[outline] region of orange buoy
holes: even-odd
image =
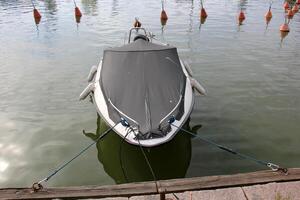
[[[135,18],[135,21],[133,25],[135,28],[140,28],[142,24],[141,23],[138,19],[139,18]]]
[[[282,43],[284,38],[288,35],[289,32],[282,32],[281,30],[280,34],[281,38],[281,43]]]
[[[80,23],[81,17],[82,16],[75,16],[76,23]]]
[[[283,6],[285,10],[289,9],[289,7],[290,7],[288,2],[285,2]]]
[[[265,17],[267,25],[268,25],[272,17],[272,11],[271,10],[273,1],[272,3],[271,1],[267,14],[266,12]]]
[[[296,13],[299,11],[299,6],[296,4],[295,4],[292,9],[293,12]]]
[[[238,17],[239,23],[239,24],[243,24],[242,23],[245,19],[246,18],[244,12],[241,10]]]
[[[290,9],[289,8],[287,15],[288,19],[292,19],[294,15],[294,12]]]
[[[34,18],[36,26],[37,25],[40,23],[41,19],[42,18]]]
[[[33,14],[35,19],[41,19],[41,16],[39,12],[35,7],[33,10]]]
[[[200,18],[200,23],[203,24],[205,23],[206,19],[207,18]]]
[[[245,20],[245,15],[243,11],[241,10],[239,14],[239,20]]]
[[[160,19],[166,21],[168,20],[168,18],[167,14],[165,10],[162,10],[161,13]]]
[[[206,10],[202,7],[200,13],[200,17],[204,19],[207,18],[208,14],[207,16]]]
[[[280,27],[280,31],[283,32],[289,32],[290,31],[289,28],[288,24],[286,23],[282,24]]]
[[[75,9],[75,16],[77,17],[81,17],[82,15],[82,14],[79,8],[76,6]]]
[[[167,21],[168,20],[165,20],[161,19],[161,25],[164,26],[166,25]]]
[[[266,20],[269,20],[269,22],[272,17],[272,13],[270,9],[269,10],[265,15]]]
[[[34,16],[36,23],[38,21],[39,24],[41,18],[41,14],[39,12],[36,8],[32,0],[31,1],[33,9],[33,16]]]
[[[162,9],[160,17],[161,21],[167,21],[168,19],[168,17],[166,11],[164,9],[164,0],[161,1],[162,5],[161,4],[162,8],[161,6]]]
[[[202,19],[206,19],[208,15],[207,14],[205,8],[204,8],[202,0],[200,1],[201,5],[200,18]]]

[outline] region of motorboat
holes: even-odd
[[[98,65],[92,67],[88,76],[88,85],[79,96],[81,100],[90,95],[102,120],[127,142],[134,145],[138,145],[146,147],[153,147],[170,141],[176,134],[189,118],[194,105],[194,96],[196,91],[201,94],[205,94],[205,90],[198,81],[194,79],[189,65],[181,60],[178,55],[177,48],[170,45],[157,42],[152,34],[143,28],[132,28],[129,32],[128,43],[123,46],[105,49],[103,53],[103,57]],[[127,125],[120,123],[125,120]]]

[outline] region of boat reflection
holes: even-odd
[[[114,179],[117,184],[129,182],[136,182],[153,180],[153,177],[139,146],[132,145],[127,143],[119,136],[112,131],[97,143],[98,159],[102,164],[105,171],[110,177]],[[148,148],[144,148],[145,153],[153,169],[155,175],[158,180],[166,179],[181,178],[185,176],[190,163],[191,155],[191,136],[183,132],[178,132],[174,138],[169,142],[157,147]],[[84,133],[85,135],[95,141],[103,132],[109,128],[101,118],[97,114],[97,128],[96,133]],[[185,129],[190,130],[189,123],[189,119],[184,126]],[[194,131],[198,128],[202,126],[195,126]]]
[[[281,37],[280,44],[280,48],[282,48],[285,37],[287,36],[289,32],[285,32],[281,31],[280,34],[280,39]]]

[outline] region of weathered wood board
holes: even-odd
[[[242,187],[231,187],[227,188],[210,190],[192,191],[187,191],[183,193],[176,193],[176,196],[181,200],[300,200],[300,181],[296,181],[292,182],[287,182],[271,183],[255,185]],[[149,196],[140,196],[130,197],[129,200],[160,200],[159,195],[153,195]],[[171,194],[166,195],[166,200],[178,200],[175,196]]]
[[[233,190],[227,194],[236,194],[240,199],[248,197],[255,199],[255,192],[261,190],[261,199],[265,199],[264,193],[267,189],[272,190],[272,184],[263,185],[267,188],[260,189],[259,184],[263,184],[275,182],[282,184],[283,190],[274,190],[275,192],[273,196],[280,198],[285,196],[292,195],[298,191],[300,191],[299,185],[300,177],[300,168],[289,169],[289,176],[279,172],[267,171],[263,171],[240,174],[230,175],[214,176],[191,178],[167,180],[158,181],[156,185],[155,182],[149,182],[133,183],[108,186],[89,186],[73,187],[47,188],[35,193],[32,192],[30,188],[8,188],[0,189],[0,199],[52,199],[56,198],[63,199],[79,199],[96,198],[119,197],[124,197],[131,200],[140,199],[150,199],[142,196],[154,195],[151,199],[160,198],[159,195],[154,194],[164,193],[168,194],[177,193],[184,199],[200,199],[204,196],[203,200],[209,198],[213,199],[213,195],[219,195],[220,198],[224,196],[226,188],[231,188],[227,190]],[[289,184],[293,185],[294,190],[291,190],[288,186]],[[166,195],[167,198],[175,198],[174,196]],[[253,191],[252,187],[258,187]],[[198,191],[192,193],[190,191]]]

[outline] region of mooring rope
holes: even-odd
[[[265,166],[269,168],[273,171],[279,171],[284,173],[287,174],[288,172],[287,168],[283,168],[276,164],[271,163],[266,161],[260,160],[251,156],[241,153],[230,148],[219,144],[213,141],[200,136],[196,134],[178,126],[172,123],[175,121],[175,117],[173,115],[168,121],[168,122],[170,125],[191,135],[198,139],[199,139],[207,143],[220,149],[230,153],[234,155],[236,155],[242,158],[253,161],[258,164]]]
[[[140,149],[144,157],[150,171],[152,175],[153,179],[154,182],[156,187],[157,193],[160,193],[159,184],[158,184],[156,176],[153,169],[147,156],[140,142],[140,140],[134,130],[130,127],[134,134],[137,139],[139,146]]]
[[[130,126],[128,122],[126,123],[128,124],[121,124],[124,126],[127,128],[128,128],[126,135],[124,136],[121,144],[122,146],[122,144],[125,140],[128,134],[132,132],[135,136],[137,139],[139,146],[140,149],[146,162],[148,167],[150,171],[154,181],[156,182],[157,179],[155,175],[154,171],[146,154],[141,144],[139,139],[138,138],[137,134],[136,134],[134,129]],[[122,164],[122,162],[120,162],[123,173],[124,176],[127,182],[128,182],[128,180]],[[121,153],[120,151],[119,153]],[[121,159],[123,158],[119,158]],[[119,160],[121,161],[123,160]],[[121,150],[121,147],[120,148]]]
[[[136,135],[134,131],[134,134],[136,137],[138,141],[139,146],[142,153],[148,166],[154,180],[156,183],[157,179],[153,169],[147,156],[143,148],[137,135],[137,133]]]
[[[68,161],[63,164],[52,172],[46,177],[43,179],[39,181],[34,183],[32,186],[33,191],[37,192],[38,191],[43,188],[42,183],[48,181],[60,171],[64,168],[81,155],[86,151],[92,146],[102,139],[103,138],[113,129],[120,123],[122,124],[125,123],[123,118],[121,121],[117,123],[113,126],[104,132],[94,141],[87,146],[82,149],[79,153],[74,156]]]
[[[122,154],[122,147],[126,138],[131,131],[129,128],[128,128],[126,132],[126,135],[123,137],[119,147],[119,157],[120,165],[123,175],[127,184],[129,181],[127,176],[123,165]],[[126,126],[127,128],[127,125]]]

